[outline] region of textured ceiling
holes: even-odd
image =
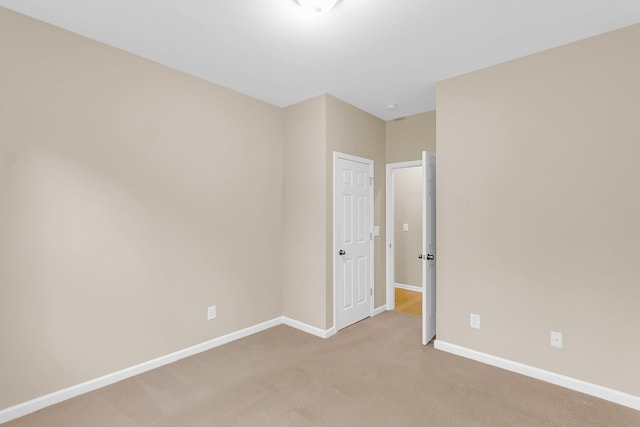
[[[323,14],[306,14],[291,0],[0,0],[0,5],[279,106],[287,106],[323,93],[328,93],[386,120],[435,109],[434,82],[625,26],[640,22],[640,0],[342,0],[335,9]],[[389,104],[398,104],[396,109],[385,108]]]

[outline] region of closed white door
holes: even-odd
[[[422,318],[423,322],[422,335],[422,342],[424,346],[436,335],[436,264],[435,260],[436,248],[436,170],[436,161],[435,156],[426,152],[422,152],[423,174],[423,233],[422,252],[421,256],[423,265],[422,274],[422,284],[423,288],[422,299]]]
[[[334,290],[335,327],[337,331],[371,315],[372,287],[372,237],[371,233],[372,209],[372,179],[373,161],[335,153],[334,174]]]

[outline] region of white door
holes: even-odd
[[[435,226],[436,200],[436,163],[435,156],[429,153],[422,151],[423,175],[424,184],[423,189],[423,235],[422,252],[421,256],[423,265],[422,274],[422,284],[423,288],[422,299],[422,319],[423,323],[422,332],[422,342],[424,346],[436,335],[436,264],[435,260],[436,248],[436,230]]]
[[[337,331],[371,315],[372,287],[372,259],[373,245],[371,233],[372,209],[372,178],[373,164],[371,160],[335,153],[334,158],[334,298],[335,327]]]

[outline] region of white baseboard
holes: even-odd
[[[294,328],[321,338],[329,338],[335,334],[335,328],[333,327],[327,330],[324,330],[319,328],[291,318],[284,316],[281,317],[282,322],[281,323]]]
[[[378,315],[388,310],[386,303],[385,305],[379,307],[374,309],[372,316],[373,317]]]
[[[95,390],[162,366],[211,349],[282,324],[289,326],[322,338],[328,338],[336,333],[335,328],[324,330],[284,316],[275,318],[246,328],[175,352],[128,368],[57,391],[4,409],[0,410],[0,424],[4,423],[63,401]]]
[[[422,287],[420,286],[411,285],[399,283],[395,283],[394,286],[394,288],[398,288],[416,292],[418,292],[422,293]]]
[[[534,378],[580,392],[638,410],[640,411],[640,397],[584,381],[527,365],[474,350],[468,348],[445,342],[441,340],[436,340],[433,346],[437,349],[510,371]]]
[[[4,423],[60,402],[123,380],[182,359],[265,330],[283,323],[282,317],[278,317],[246,328],[167,355],[156,358],[113,373],[66,388],[5,409],[0,410],[0,424]]]

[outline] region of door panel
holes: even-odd
[[[351,221],[352,215],[353,195],[348,194],[343,196],[343,211],[341,220],[343,225],[343,229],[342,242],[343,245],[353,244],[353,221]]]
[[[436,161],[435,156],[423,151],[422,156],[424,185],[423,190],[423,241],[422,248],[423,260],[422,282],[423,287],[422,302],[422,309],[423,331],[422,342],[424,346],[436,335],[436,263],[435,259],[436,251],[435,215],[436,201]]]
[[[344,282],[343,291],[343,302],[342,309],[348,309],[353,306],[353,263],[351,259],[345,259],[343,266],[343,271],[344,273],[343,278]]]
[[[335,160],[335,181],[334,196],[335,210],[334,239],[336,252],[334,256],[335,276],[335,303],[336,331],[367,317],[371,314],[371,245],[371,164],[344,158],[337,156]]]

